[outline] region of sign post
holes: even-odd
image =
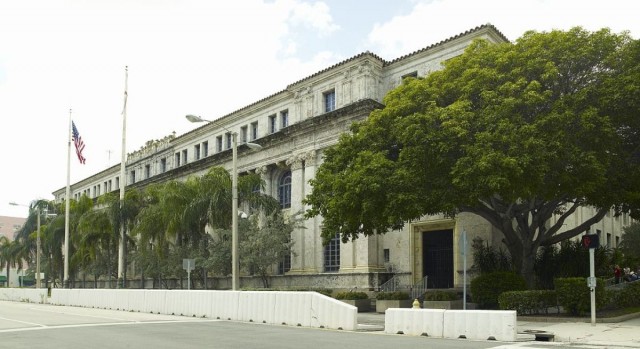
[[[190,273],[195,267],[195,259],[183,259],[183,269],[187,271],[188,277],[188,290],[190,290]]]
[[[595,294],[597,282],[595,276],[595,248],[599,247],[599,236],[596,234],[592,234],[588,235],[584,235],[582,238],[582,246],[589,249],[590,272],[590,276],[587,280],[587,284],[590,290],[591,312],[591,325],[594,326],[596,325],[596,294]]]
[[[463,310],[466,310],[466,299],[467,277],[467,235],[466,230],[463,229],[460,236],[460,244],[459,248],[461,252],[460,251],[463,261]]]

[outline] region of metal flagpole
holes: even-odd
[[[126,166],[126,112],[128,92],[128,66],[125,66],[125,82],[124,105],[122,113],[123,118],[122,135],[122,143],[121,158],[119,198],[120,200],[120,238],[118,254],[118,279],[117,284],[118,288],[125,288],[124,272],[125,238],[125,224],[122,213],[124,202],[126,182],[125,174]]]
[[[64,265],[63,288],[69,288],[69,279],[68,281],[69,274],[69,225],[70,203],[70,164],[71,150],[72,128],[72,121],[71,117],[72,111],[70,108],[69,112],[68,133],[68,143],[67,166],[67,178],[65,198],[65,224],[64,247]]]

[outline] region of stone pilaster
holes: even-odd
[[[305,260],[304,264],[308,272],[318,272],[322,270],[322,244],[318,221],[319,217],[314,217],[304,221],[304,227],[303,231],[305,243],[305,247],[304,256]],[[312,192],[312,187],[309,181],[314,178],[315,178],[317,157],[315,148],[303,154],[304,158],[303,199]],[[303,212],[311,207],[307,205],[302,206]]]
[[[304,190],[303,158],[299,155],[295,155],[287,160],[286,165],[291,169],[291,202],[290,215],[297,215],[302,212],[302,201]],[[305,268],[305,233],[303,228],[296,228],[292,233],[292,237],[293,245],[292,249],[294,252],[292,259],[291,272],[303,272]]]

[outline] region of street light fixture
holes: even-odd
[[[237,155],[237,132],[230,131],[226,127],[221,126],[226,130],[232,134],[232,290],[238,290],[239,286],[239,279],[238,236],[238,195],[237,190],[238,182]],[[187,114],[186,119],[191,122],[204,122],[211,123],[212,121],[204,119],[197,115]],[[259,144],[247,142],[246,145],[252,149],[259,149],[263,148]]]

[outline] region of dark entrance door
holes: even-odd
[[[429,289],[436,288],[453,288],[453,230],[449,229],[448,230],[428,231],[423,233],[422,237],[423,245],[423,277],[428,275],[427,284]]]

